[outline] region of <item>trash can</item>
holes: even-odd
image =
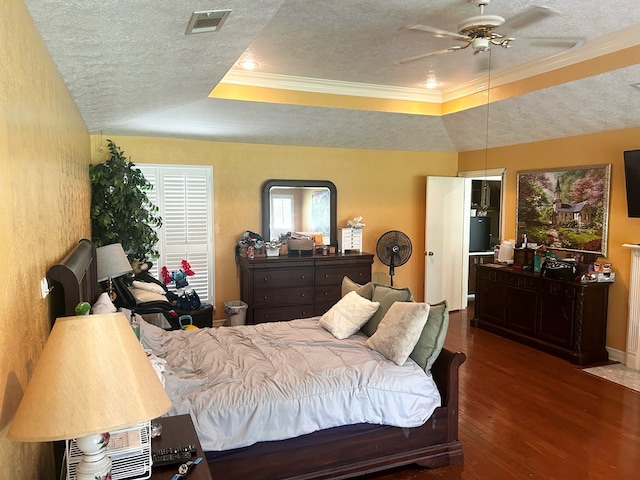
[[[224,302],[225,311],[226,317],[226,325],[228,326],[245,325],[246,311],[248,306],[245,302],[238,300],[230,301]]]

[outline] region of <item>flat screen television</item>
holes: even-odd
[[[625,180],[626,186],[627,205],[628,211],[628,217],[640,218],[640,150],[624,151]]]

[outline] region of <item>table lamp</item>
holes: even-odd
[[[172,405],[125,315],[121,313],[57,318],[8,432],[8,438],[19,441],[42,442],[75,438],[83,456],[76,469],[77,480],[110,478],[111,460],[107,455],[108,432],[132,426],[157,417],[167,412]]]
[[[97,270],[98,282],[107,281],[108,291],[111,301],[115,300],[115,295],[113,290],[112,279],[123,275],[132,271],[131,265],[120,242],[96,248],[97,262]]]

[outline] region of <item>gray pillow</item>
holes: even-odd
[[[404,302],[408,302],[413,300],[413,298],[409,288],[396,288],[375,283],[371,300],[380,304],[378,310],[362,328],[361,331],[370,337],[374,334],[386,313],[393,303],[397,301]]]
[[[423,329],[419,339],[410,355],[411,358],[428,373],[440,352],[443,346],[448,328],[449,318],[449,314],[446,299],[436,304],[431,305],[427,321]]]
[[[351,291],[356,291],[356,293],[365,298],[369,300],[373,300],[372,299],[374,288],[373,283],[369,281],[366,285],[361,285],[355,282],[346,276],[342,279],[341,292],[341,296],[343,297]]]
[[[420,336],[428,317],[430,305],[425,303],[403,302],[395,302],[388,310],[374,334],[366,341],[365,346],[377,351],[398,365],[404,365]]]

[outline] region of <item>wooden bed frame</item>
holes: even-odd
[[[458,436],[459,368],[466,358],[464,354],[443,349],[431,370],[442,398],[442,403],[424,425],[411,429],[392,427],[379,428],[359,435],[352,435],[327,441],[305,442],[302,446],[296,445],[296,439],[269,443],[286,445],[266,454],[260,445],[244,448],[239,455],[209,459],[209,466],[214,478],[219,480],[274,479],[339,479],[352,477],[414,463],[430,468],[462,463],[464,455]],[[58,291],[52,298],[52,316],[74,315],[75,305],[81,301],[95,302],[98,291],[95,248],[89,240],[83,239],[60,263],[50,268],[48,276],[54,287],[53,292]],[[309,434],[306,439],[313,439],[314,434]]]

